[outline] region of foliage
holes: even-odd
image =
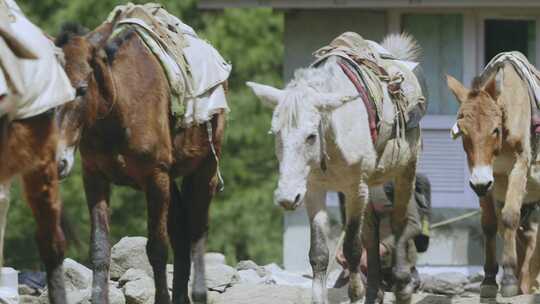
[[[225,191],[217,196],[212,205],[209,239],[209,250],[224,252],[232,263],[240,259],[253,259],[260,263],[281,261],[282,217],[280,210],[272,204],[272,195],[276,179],[276,163],[273,151],[273,139],[268,133],[271,115],[269,110],[264,108],[246,88],[243,82],[253,80],[279,85],[281,77],[283,18],[281,14],[267,9],[245,10],[234,9],[221,11],[203,12],[197,9],[195,0],[169,1],[160,1],[171,12],[196,29],[201,36],[209,40],[234,67],[230,83],[229,103],[231,107],[221,168],[226,182]],[[106,18],[114,6],[125,1],[113,0],[18,0],[19,4],[28,16],[48,33],[55,35],[64,21],[77,21],[89,28],[93,28]],[[35,269],[40,265],[36,246],[33,241],[35,225],[29,209],[21,198],[19,187],[15,185],[9,217],[5,252],[7,264],[20,268]],[[126,188],[115,187],[111,203],[111,238],[113,243],[125,235],[146,235],[146,203],[142,194]],[[71,176],[61,184],[64,211],[71,223],[75,226],[81,243],[80,247],[71,245],[67,255],[83,262],[88,260],[89,219],[78,165]],[[139,4],[148,1],[132,1]]]

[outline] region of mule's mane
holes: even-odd
[[[331,57],[325,63],[320,66],[300,69],[295,72],[294,77],[285,88],[285,97],[278,105],[275,110],[271,128],[274,132],[296,128],[299,122],[301,110],[315,107],[315,102],[321,102],[321,100],[317,100],[319,94],[346,91],[345,84],[339,81],[338,75],[341,71],[339,67],[336,63],[336,59]]]
[[[61,27],[60,33],[59,34],[55,40],[55,45],[58,47],[62,47],[68,43],[73,37],[83,36],[87,34],[89,31],[88,29],[84,27],[80,24],[76,22],[65,22]]]

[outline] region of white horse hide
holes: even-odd
[[[332,112],[331,119],[331,128],[333,132],[335,144],[336,144],[347,164],[352,165],[360,162],[372,164],[376,163],[376,152],[371,137],[368,121],[368,115],[363,102],[358,99],[344,105]]]

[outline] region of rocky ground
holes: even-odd
[[[285,271],[275,264],[260,266],[251,261],[243,261],[234,267],[226,265],[224,255],[209,252],[206,256],[206,271],[210,302],[214,304],[309,304],[311,299],[310,292],[311,280],[307,277]],[[123,238],[112,250],[111,265],[110,304],[148,304],[153,303],[154,292],[152,274],[145,252],[146,239],[141,237]],[[422,291],[414,295],[413,303],[424,304],[467,304],[480,303],[478,291],[482,275],[467,277],[458,273],[446,273],[435,276],[422,276]],[[64,266],[69,304],[89,304],[92,274],[91,270],[70,259],[65,259]],[[19,285],[20,304],[43,304],[48,303],[46,290],[33,289],[25,285]],[[510,299],[498,299],[491,303],[504,304],[540,304],[540,295],[535,296],[521,296]],[[347,287],[339,289],[329,289],[330,303],[347,303]],[[339,269],[329,274],[329,287],[333,285],[339,274]],[[169,286],[172,287],[172,265],[168,265]],[[385,297],[385,303],[394,303],[392,294],[388,293]]]

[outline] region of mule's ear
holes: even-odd
[[[316,95],[317,99],[315,100],[315,104],[318,109],[331,111],[335,109],[340,107],[346,103],[355,99],[359,96],[344,96],[339,94],[331,93],[320,93]]]
[[[483,89],[496,101],[497,101],[499,96],[500,96],[502,83],[503,79],[502,78],[503,76],[501,72],[497,72],[486,84]]]
[[[469,93],[469,90],[463,86],[463,84],[453,77],[449,75],[447,75],[447,83],[448,87],[452,92],[455,96],[458,102],[459,103],[460,103],[464,100],[465,100]]]
[[[451,136],[453,140],[455,140],[461,136],[463,134],[460,128],[458,123],[456,122],[452,128],[451,131]]]
[[[260,84],[253,82],[247,82],[246,85],[250,87],[254,93],[261,101],[265,105],[274,109],[284,97],[284,91],[270,86]]]
[[[105,45],[112,34],[116,26],[116,24],[120,18],[121,12],[119,9],[115,14],[113,18],[110,22],[105,23],[97,29],[87,34],[86,38],[89,43],[96,49],[100,49]]]

